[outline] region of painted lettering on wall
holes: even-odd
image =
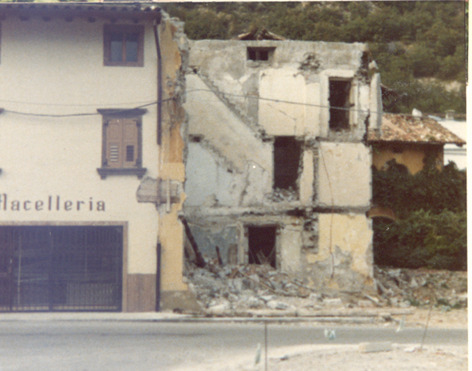
[[[9,197],[6,193],[0,193],[0,211],[69,211],[104,211],[106,210],[105,201],[99,200],[97,201],[90,197],[86,200],[79,200],[61,199],[60,195],[52,196],[51,195],[44,199],[32,200],[20,200]]]

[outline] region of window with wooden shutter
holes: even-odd
[[[107,166],[115,168],[127,168],[136,166],[138,141],[139,120],[135,119],[112,119],[105,123],[107,156]]]
[[[141,116],[147,111],[140,109],[134,109],[130,110],[98,110],[103,116],[103,139],[102,162],[102,167],[98,169],[99,174],[104,178],[108,175],[136,175],[141,178],[147,170],[142,167],[142,123]]]

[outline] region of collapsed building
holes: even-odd
[[[298,278],[309,287],[356,292],[373,286],[372,225],[366,214],[371,204],[371,152],[366,140],[367,130],[379,130],[382,112],[379,74],[365,44],[292,41],[276,38],[261,40],[244,38],[239,40],[203,40],[191,42],[186,87],[185,109],[188,116],[188,137],[184,209],[183,218],[189,242],[207,262],[213,260],[221,264],[254,264],[267,265]]]

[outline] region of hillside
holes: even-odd
[[[230,39],[254,27],[262,27],[290,39],[318,41],[367,42],[380,69],[383,83],[398,93],[384,99],[384,111],[409,113],[414,107],[428,113],[442,114],[449,109],[465,114],[466,50],[466,19],[468,12],[468,3],[460,1],[439,2],[427,1],[408,1],[404,2],[289,2],[163,3],[162,7],[171,15],[184,21],[186,33],[190,39]]]

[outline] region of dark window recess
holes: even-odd
[[[351,104],[350,99],[351,82],[347,80],[329,80],[329,97],[330,115],[329,126],[331,130],[340,130],[349,128],[349,117]]]
[[[276,48],[266,48],[252,47],[248,47],[247,50],[247,56],[248,60],[257,61],[269,61],[275,49]]]
[[[142,26],[130,26],[106,25],[104,32],[104,59],[105,65],[114,66],[143,66],[143,50],[144,30]]]
[[[299,172],[301,149],[301,144],[292,137],[276,137],[274,143],[274,189],[284,189],[288,190],[291,189],[295,191],[298,189],[297,181]]]
[[[276,269],[276,234],[277,226],[262,226],[264,227],[248,226],[248,264],[268,264]]]

